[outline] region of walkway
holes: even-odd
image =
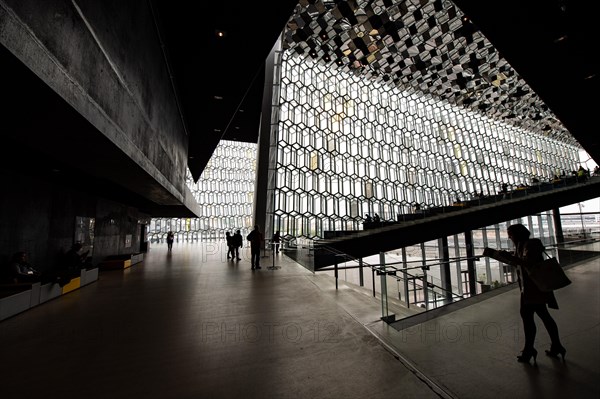
[[[589,261],[567,271],[574,283],[556,294],[562,309],[555,313],[568,352],[565,364],[542,355],[549,342],[543,327],[538,330],[538,368],[515,362],[521,344],[517,291],[512,290],[399,332],[379,320],[380,304],[367,293],[341,283],[337,292],[332,277],[311,273],[280,254],[276,261],[279,270],[268,270],[273,258],[263,258],[263,269],[251,272],[248,253],[240,263],[226,262],[224,248],[216,244],[175,244],[172,254],[166,251],[166,245],[153,245],[144,262],[124,271],[102,272],[98,282],[58,298],[0,323],[1,350],[0,385],[3,398],[340,398],[496,398],[503,395],[513,398],[561,397],[596,398],[600,396],[600,261]]]

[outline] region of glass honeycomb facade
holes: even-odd
[[[222,140],[217,147],[199,180],[195,184],[189,170],[186,177],[187,183],[195,198],[200,205],[201,215],[197,218],[155,218],[151,220],[148,237],[151,242],[163,242],[169,229],[174,232],[177,240],[182,241],[199,240],[204,241],[223,240],[227,231],[242,230],[242,234],[252,226],[253,220],[254,183],[256,174],[256,158],[257,144]]]
[[[398,214],[409,213],[417,202],[421,207],[448,206],[459,200],[470,199],[474,193],[494,194],[500,191],[503,183],[513,187],[531,182],[533,177],[546,182],[556,174],[576,169],[579,163],[578,147],[549,136],[536,134],[416,92],[404,92],[382,83],[367,80],[295,55],[290,52],[279,53],[281,74],[275,87],[274,103],[279,104],[274,139],[276,154],[269,168],[276,177],[271,179],[267,197],[274,200],[267,209],[267,218],[273,221],[273,229],[292,237],[322,238],[324,231],[359,230],[366,214],[378,213],[384,220],[395,220]]]

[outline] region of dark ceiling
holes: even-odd
[[[600,162],[600,137],[597,118],[599,79],[598,40],[596,15],[590,10],[588,2],[568,0],[506,0],[498,4],[498,8],[490,8],[489,2],[473,0],[455,0],[456,4],[471,18],[474,23],[502,54],[549,107],[598,165]]]
[[[156,0],[152,3],[167,49],[167,55],[170,61],[190,140],[188,165],[196,181],[199,177],[221,139],[257,142],[264,76],[264,62],[293,11],[298,0],[279,0],[263,5],[268,10],[261,10],[255,2],[241,1],[237,2],[213,1],[198,4],[188,1]],[[218,32],[223,32],[223,37],[218,36]]]
[[[381,37],[390,26],[390,22],[376,13],[385,10],[390,15],[395,3],[402,14],[420,7],[439,10],[448,5],[443,0],[394,3],[384,0],[385,8],[372,1],[299,1],[281,1],[270,3],[268,13],[259,18],[254,15],[256,8],[253,3],[242,2],[233,7],[225,2],[204,5],[202,21],[193,10],[191,3],[180,3],[175,7],[172,1],[156,0],[155,5],[177,86],[190,140],[189,166],[194,178],[198,179],[220,139],[256,142],[262,101],[263,71],[264,61],[286,23],[289,29],[303,28],[294,32],[298,47],[314,46],[309,36],[329,33],[328,49],[320,41],[319,58],[333,63],[337,59],[323,56],[322,50],[341,53],[334,45],[342,43],[321,19],[326,12],[341,20],[345,17],[351,24],[357,20],[350,14],[355,10],[368,11],[368,26],[378,29]],[[593,21],[588,7],[577,2],[562,0],[507,0],[492,8],[487,1],[455,0],[455,4],[471,20],[458,29],[454,36],[468,36],[479,30],[516,72],[515,84],[506,85],[506,95],[497,100],[493,99],[501,85],[492,78],[504,73],[506,68],[500,63],[494,63],[495,75],[475,76],[471,82],[461,82],[463,75],[458,76],[458,85],[438,86],[459,105],[469,105],[506,118],[513,110],[524,108],[519,124],[549,130],[547,126],[558,120],[587,151],[596,162],[600,162],[600,135],[596,134],[595,95],[598,91],[598,62],[592,59],[596,46],[592,32]],[[409,75],[409,86],[422,86],[435,75],[425,70],[433,63],[422,57],[416,60],[418,73]],[[467,89],[483,83],[494,92],[487,104],[474,101]],[[396,56],[376,59],[379,71],[397,71],[403,59]],[[515,103],[515,91],[521,82],[526,82],[526,90],[533,91]],[[547,114],[547,118],[537,123],[539,117],[528,108],[528,102]],[[339,57],[351,68],[356,59]],[[415,30],[423,27],[409,14]],[[394,38],[396,46],[400,41],[405,46],[407,38]],[[223,30],[226,36],[220,39],[214,34]],[[489,65],[483,64],[480,69],[489,71]],[[367,59],[368,50],[359,48]],[[415,59],[422,55],[410,54]]]

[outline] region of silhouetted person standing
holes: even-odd
[[[236,260],[241,260],[240,256],[239,255],[239,250],[243,245],[243,239],[240,231],[238,228],[232,238],[234,249],[234,251]]]
[[[271,242],[272,240],[273,250],[277,253],[279,253],[280,248],[281,238],[280,231],[277,231],[273,234]]]
[[[234,258],[234,253],[233,238],[230,233],[231,232],[226,232],[226,236],[227,254],[227,259]]]
[[[172,249],[173,244],[174,240],[174,234],[172,231],[168,231],[166,239],[168,247],[168,251],[171,251]]]
[[[520,313],[523,322],[525,342],[521,355],[516,357],[519,362],[529,363],[531,357],[536,364],[537,351],[534,347],[536,334],[535,313],[539,316],[545,327],[551,340],[551,348],[544,352],[549,356],[557,358],[560,354],[564,360],[566,352],[560,341],[558,327],[548,310],[547,306],[554,309],[558,309],[558,305],[553,292],[542,292],[530,278],[526,269],[544,260],[543,259],[544,246],[539,239],[530,239],[530,232],[523,224],[513,224],[507,228],[508,237],[513,241],[515,248],[513,253],[506,251],[498,251],[487,248],[483,251],[484,256],[490,256],[517,267],[518,284],[521,290]]]
[[[248,234],[247,239],[250,243],[251,249],[251,270],[257,269],[261,269],[260,264],[260,254],[261,244],[263,241],[263,235],[260,231],[259,225],[255,225],[253,230]]]

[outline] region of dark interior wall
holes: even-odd
[[[57,94],[61,101],[81,115],[88,125],[82,133],[82,123],[65,120],[55,129],[18,131],[19,138],[26,134],[31,146],[56,158],[63,156],[63,161],[87,174],[107,179],[138,195],[159,205],[178,206],[186,199],[185,175],[187,168],[188,136],[185,131],[150,4],[146,1],[34,0],[1,0],[0,5],[0,43],[41,81]],[[18,90],[19,80],[5,75],[4,79]],[[86,152],[75,150],[86,147]],[[84,162],[92,158],[95,162]]]
[[[43,270],[51,268],[57,260],[75,241],[75,217],[95,218],[93,262],[95,266],[107,256],[140,252],[140,220],[149,221],[151,210],[186,205],[185,181],[187,140],[154,24],[149,2],[34,0],[0,0],[0,116],[0,182],[0,261],[5,261],[15,252],[23,250],[29,253],[32,264]]]
[[[35,189],[40,183],[39,179],[35,176],[24,176],[23,178],[27,183],[34,190],[33,195],[37,195],[43,197],[47,197],[51,205],[46,214],[45,210],[38,210],[34,209],[30,210],[32,217],[45,218],[49,220],[49,227],[48,236],[45,240],[47,244],[45,256],[41,261],[45,263],[47,267],[51,267],[60,261],[61,255],[68,251],[75,241],[75,220],[76,216],[87,217],[94,217],[95,211],[96,198],[92,195],[78,191],[70,187],[61,180],[59,176],[50,178],[45,180],[44,185],[50,186],[50,190],[38,193]]]
[[[140,231],[141,225],[138,221],[147,219],[148,215],[142,214],[135,208],[129,207],[109,200],[99,199],[97,203],[96,212],[96,223],[94,245],[94,261],[99,261],[108,256],[115,255],[129,254],[139,252],[140,246]]]
[[[91,264],[96,265],[107,256],[136,253],[140,248],[140,221],[148,220],[149,216],[132,207],[78,190],[63,184],[59,178],[41,178],[9,170],[3,165],[0,177],[14,195],[0,195],[0,260],[5,263],[16,251],[26,251],[29,255],[30,261],[37,269],[46,270],[51,268],[60,260],[60,255],[67,251],[75,241],[75,217],[86,217],[95,218],[94,241]],[[126,240],[130,235],[131,241]]]
[[[3,185],[6,189],[4,195],[0,195],[0,262],[4,263],[8,261],[12,254],[18,251],[25,251],[29,253],[30,261],[43,270],[48,267],[47,251],[48,240],[50,233],[50,218],[52,205],[51,196],[52,187],[41,180],[37,185],[32,185],[30,180],[13,173],[7,173],[3,167],[0,171],[0,177]]]
[[[98,0],[77,0],[79,21],[84,17],[89,27],[78,41],[82,44],[89,44],[94,46],[92,51],[87,50],[81,67],[70,68],[81,80],[87,82],[87,88],[95,100],[104,102],[102,108],[109,112],[112,119],[126,132],[128,137],[165,176],[182,191],[184,176],[180,175],[182,165],[187,165],[187,138],[180,120],[169,76],[152,12],[147,1]],[[63,36],[71,40],[72,34],[80,33],[69,29]],[[59,47],[64,50],[72,46],[68,41]],[[115,98],[115,88],[120,95]],[[98,73],[103,79],[95,79]],[[95,39],[88,37],[93,33]],[[71,58],[70,62],[79,60]]]

